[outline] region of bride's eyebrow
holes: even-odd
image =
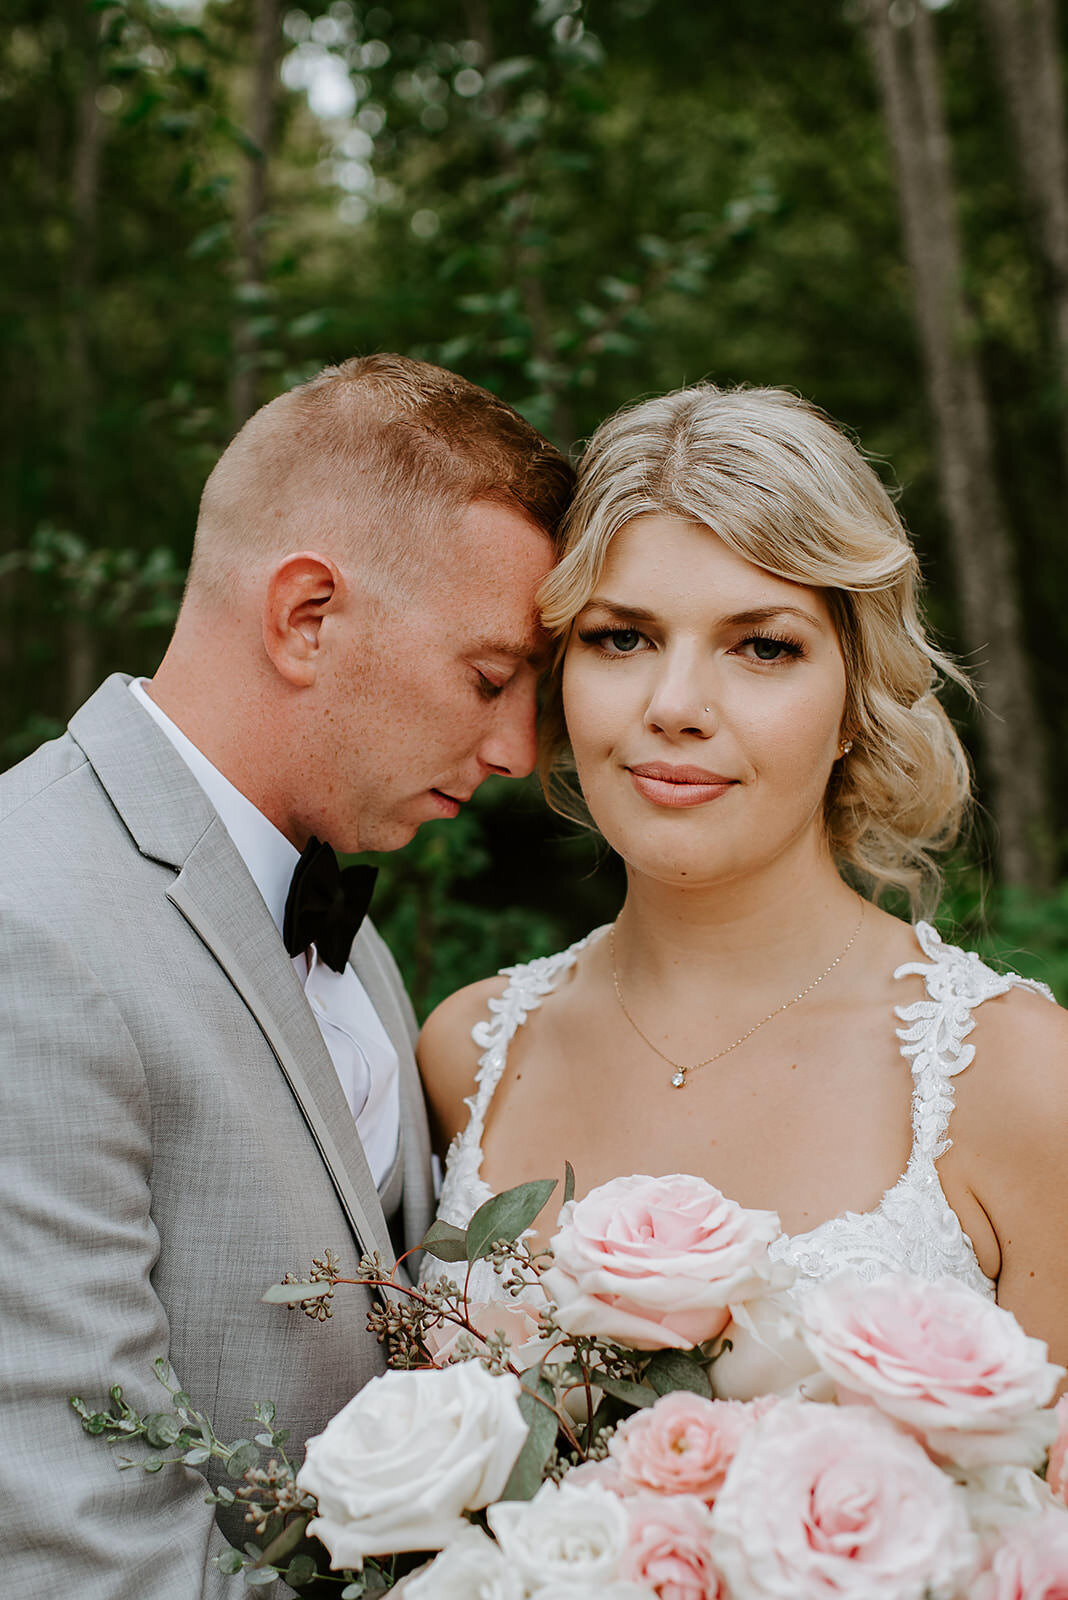
[[[723,624],[730,626],[760,626],[781,618],[793,617],[817,629],[823,629],[826,625],[816,615],[800,607],[785,605],[774,605],[746,609],[724,616],[721,620]],[[583,612],[594,610],[603,611],[612,617],[623,620],[639,622],[651,622],[656,620],[656,614],[646,608],[624,604],[601,596],[592,596],[583,608]]]
[[[581,611],[597,610],[606,612],[609,616],[630,621],[650,622],[655,620],[655,613],[644,608],[625,604],[598,596],[592,596],[585,604]]]
[[[724,619],[729,623],[744,626],[751,626],[765,624],[781,617],[794,617],[818,629],[822,629],[825,625],[816,615],[799,607],[786,605],[752,608],[735,613]]]

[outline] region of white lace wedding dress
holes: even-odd
[[[951,1275],[992,1298],[996,1288],[979,1267],[972,1244],[944,1195],[935,1163],[949,1145],[948,1126],[954,1102],[954,1078],[972,1062],[975,1047],[965,1042],[974,1025],[972,1014],[977,1005],[1014,987],[1027,988],[1054,999],[1046,984],[989,969],[976,955],[945,944],[933,927],[920,921],[914,929],[923,958],[899,966],[894,977],[921,976],[928,998],[895,1009],[902,1055],[911,1066],[913,1143],[906,1170],[871,1212],[838,1215],[804,1234],[779,1237],[771,1253],[797,1267],[799,1288],[849,1268],[870,1280],[889,1270],[906,1270],[928,1278]],[[565,951],[502,971],[510,980],[504,994],[489,1001],[490,1016],[473,1028],[473,1039],[482,1049],[469,1121],[450,1146],[438,1210],[439,1217],[462,1228],[492,1192],[481,1176],[483,1130],[488,1109],[505,1067],[510,1041],[529,1015],[556,988],[586,945],[606,931],[600,928]],[[491,1264],[480,1261],[472,1271],[471,1299],[488,1300],[500,1293]]]

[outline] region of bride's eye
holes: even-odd
[[[763,663],[772,664],[799,657],[804,651],[799,641],[767,635],[754,635],[742,641],[741,650],[751,652],[751,657]]]
[[[611,627],[580,630],[579,635],[583,642],[598,645],[606,655],[617,656],[635,653],[641,646],[644,636],[638,629]]]

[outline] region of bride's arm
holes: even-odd
[[[1068,1013],[1031,992],[1015,990],[980,1007],[969,1043],[976,1045],[975,1061],[957,1080],[957,1105],[949,1128],[955,1147],[945,1159],[959,1176],[966,1174],[968,1187],[989,1218],[1000,1246],[1001,1268],[997,1281],[998,1303],[1012,1311],[1027,1333],[1046,1340],[1052,1360],[1068,1366]]]
[[[465,1100],[472,1093],[480,1052],[471,1037],[472,1027],[489,1016],[488,1001],[502,994],[507,986],[507,979],[495,976],[459,990],[439,1005],[426,1020],[417,1045],[417,1057],[426,1095],[433,1142],[439,1154],[444,1155],[453,1137],[466,1124],[468,1111]]]

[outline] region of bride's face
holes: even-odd
[[[688,887],[740,879],[777,861],[823,856],[823,799],[841,739],[846,685],[844,664],[831,615],[821,591],[783,580],[746,561],[706,528],[666,515],[636,518],[615,537],[595,592],[574,622],[563,666],[563,702],[581,787],[594,820],[612,847],[637,871]]]

